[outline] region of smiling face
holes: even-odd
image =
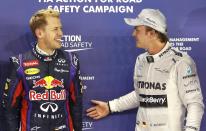
[[[36,34],[38,41],[39,45],[40,43],[42,48],[43,46],[43,50],[47,52],[52,52],[57,49],[61,48],[61,38],[63,35],[62,29],[62,25],[60,19],[57,17],[48,16],[47,18],[46,16],[46,21],[48,23],[44,26],[40,28],[36,29]]]
[[[46,18],[47,24],[43,29],[42,31],[43,35],[42,40],[43,42],[46,46],[47,47],[52,50],[58,49],[61,48],[61,38],[63,35],[62,29],[62,25],[60,19],[56,17],[48,17]]]

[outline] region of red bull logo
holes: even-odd
[[[29,99],[32,101],[48,100],[55,100],[53,101],[60,100],[66,100],[66,90],[64,89],[59,92],[59,93],[54,90],[45,90],[45,92],[43,93],[37,93],[36,91],[32,90],[29,91]]]
[[[47,76],[37,81],[34,80],[33,83],[34,84],[33,88],[40,87],[45,87],[46,89],[50,89],[58,87],[60,87],[64,88],[63,81],[61,81],[57,79],[53,78],[55,77],[49,76]]]

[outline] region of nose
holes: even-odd
[[[62,37],[63,36],[63,32],[61,28],[58,30],[58,35]]]
[[[135,37],[136,35],[136,30],[134,29],[132,33],[132,36]]]

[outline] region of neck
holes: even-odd
[[[154,41],[156,42],[151,42],[150,46],[147,51],[149,51],[147,52],[151,55],[154,55],[158,53],[163,49],[166,44],[167,43],[163,43],[159,41]]]
[[[53,55],[55,50],[51,49],[50,49],[45,45],[47,44],[43,44],[38,42],[37,45],[41,52],[39,53],[41,53],[48,56]]]

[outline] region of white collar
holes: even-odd
[[[149,53],[147,53],[146,58],[149,63],[153,62],[158,60],[166,54],[168,53],[171,48],[171,44],[168,42],[167,42],[163,49],[161,51],[154,55],[149,55]]]
[[[38,45],[38,42],[36,45],[36,50],[39,54],[47,56],[50,56],[54,54],[55,50],[51,53],[53,54],[49,54],[41,49],[40,48]]]

